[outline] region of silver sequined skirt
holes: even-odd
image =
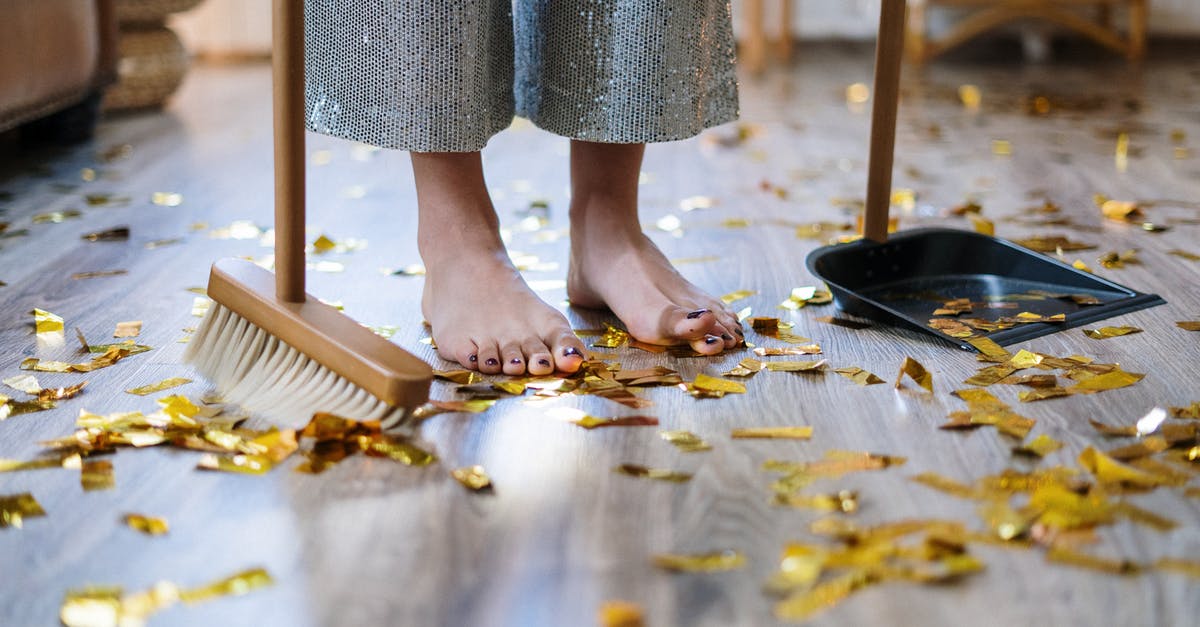
[[[388,148],[425,152],[458,152],[480,150],[491,136],[510,125],[514,114],[526,117],[543,129],[570,138],[613,143],[663,142],[685,138],[737,117],[737,91],[729,1],[711,0],[306,0],[306,117],[309,130]]]

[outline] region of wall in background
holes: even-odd
[[[193,52],[204,55],[227,56],[260,56],[268,53],[270,45],[270,0],[207,0],[194,10],[173,18],[172,25]],[[880,0],[792,0],[795,6],[792,30],[802,38],[831,38],[868,39],[874,36]],[[1200,36],[1200,0],[1151,0],[1149,31],[1153,35]],[[949,14],[949,10],[931,11],[930,26],[934,34]],[[765,0],[770,17],[777,9],[780,0]],[[734,0],[735,24],[741,3]]]

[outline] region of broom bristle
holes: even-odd
[[[219,303],[214,302],[204,317],[182,357],[213,383],[224,399],[286,428],[300,428],[307,424],[315,412],[327,412],[355,420],[379,420],[383,429],[393,431],[407,426],[407,411],[389,405]]]

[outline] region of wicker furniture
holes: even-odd
[[[165,23],[171,14],[191,9],[203,0],[116,0],[116,12],[119,23],[119,45],[118,82],[105,94],[104,105],[105,110],[128,110],[161,107],[182,82],[189,65],[189,57],[180,39]]]

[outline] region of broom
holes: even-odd
[[[303,1],[299,0],[273,0],[273,78],[276,262],[275,275],[246,260],[222,259],[213,264],[207,291],[213,302],[183,357],[214,384],[226,399],[280,424],[304,424],[315,411],[327,411],[358,420],[380,420],[385,430],[405,426],[414,408],[426,402],[433,374],[429,365],[305,292],[305,169]]]

